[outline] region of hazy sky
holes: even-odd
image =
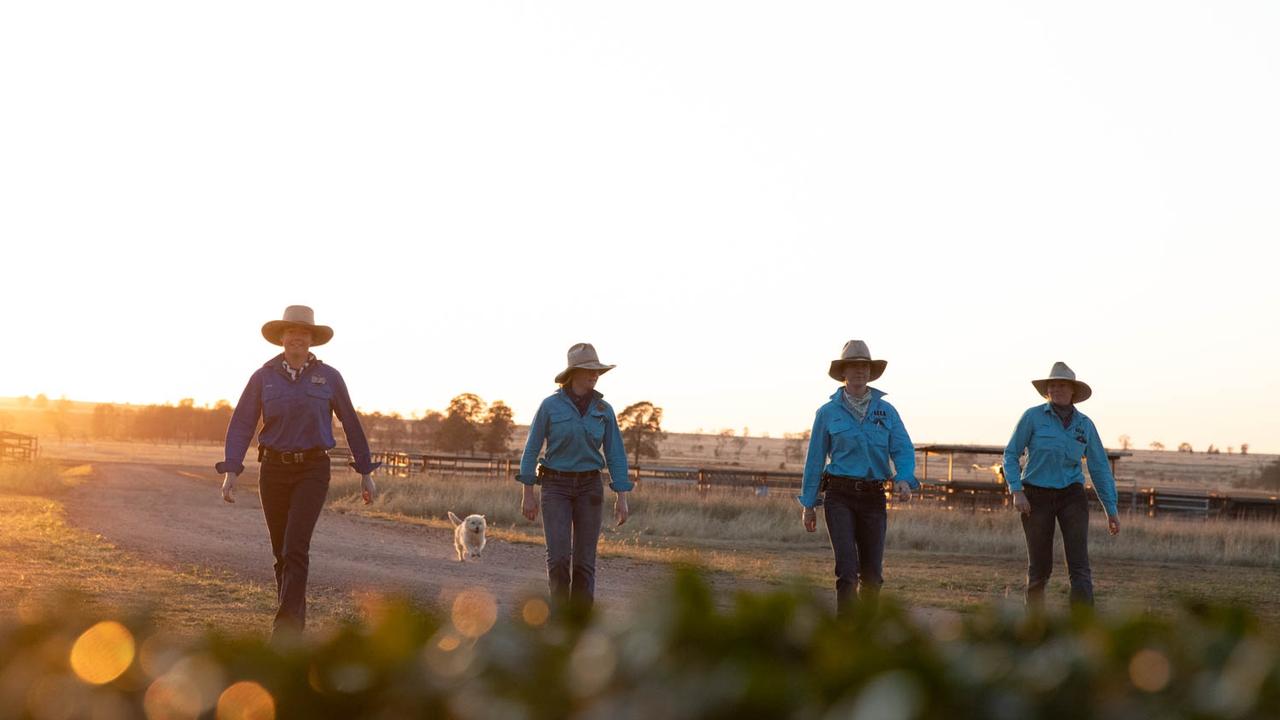
[[[342,371],[360,408],[420,413],[465,390],[508,402],[527,423],[573,342],[592,341],[615,369],[598,386],[617,407],[646,398],[663,407],[669,430],[801,431],[836,385],[824,373],[846,339],[861,338],[890,365],[881,381],[917,442],[1005,442],[1020,412],[1038,401],[1029,383],[1063,359],[1096,391],[1085,406],[1110,446],[1125,432],[1141,447],[1154,440],[1277,452],[1280,176],[1280,4],[1272,2],[560,2],[44,2],[0,4],[0,300],[4,310],[0,394],[139,402],[236,400],[250,373],[274,354],[258,329],[292,303],[310,304],[337,336],[316,354]]]

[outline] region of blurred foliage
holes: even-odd
[[[1097,718],[1275,718],[1280,707],[1280,652],[1245,609],[1189,606],[1178,617],[1115,617],[1078,610],[1069,616],[1029,617],[1016,608],[991,608],[972,615],[920,621],[886,599],[877,615],[835,619],[812,593],[799,590],[738,596],[731,609],[717,608],[709,586],[692,571],[683,571],[661,597],[624,619],[608,616],[547,619],[545,603],[533,597],[493,621],[496,606],[481,588],[467,590],[443,613],[384,598],[364,601],[361,621],[276,643],[212,630],[199,637],[173,638],[144,617],[90,618],[66,606],[21,606],[0,627],[0,716],[37,718],[529,718]]]

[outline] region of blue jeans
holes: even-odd
[[[306,590],[309,568],[309,550],[311,539],[326,497],[330,481],[330,460],[326,458],[298,464],[263,463],[260,468],[260,497],[275,560],[274,568],[278,593],[278,608],[273,625],[274,632],[286,628],[299,631],[305,626],[306,610]]]
[[[1061,489],[1024,485],[1024,492],[1031,506],[1031,512],[1021,517],[1028,550],[1028,567],[1026,601],[1029,606],[1038,607],[1043,606],[1045,589],[1053,569],[1053,553],[1055,522],[1061,528],[1070,584],[1070,599],[1072,603],[1093,604],[1093,590],[1087,543],[1089,520],[1088,498],[1083,484],[1076,483]]]
[[[600,474],[594,476],[574,479],[546,475],[542,480],[541,500],[544,532],[547,550],[547,566],[552,606],[559,609],[567,603],[586,608],[593,604],[597,548],[602,521],[603,486]]]
[[[843,616],[852,610],[856,589],[857,599],[874,607],[883,582],[882,569],[887,520],[886,500],[883,492],[844,492],[828,489],[824,495],[823,506],[827,528],[835,558],[837,613]]]

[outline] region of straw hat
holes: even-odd
[[[312,335],[312,346],[317,346],[325,344],[333,337],[334,332],[331,327],[314,324],[314,312],[310,307],[298,305],[291,305],[285,309],[282,319],[267,322],[262,327],[262,335],[269,342],[276,345],[283,345],[282,337],[285,330],[291,327],[303,327],[309,329]]]
[[[567,352],[567,368],[555,376],[555,382],[559,384],[565,383],[573,369],[599,370],[603,372],[613,369],[617,365],[607,365],[600,362],[596,351],[590,343],[579,343],[572,346]]]
[[[1075,373],[1063,362],[1059,361],[1054,364],[1047,378],[1032,381],[1033,386],[1041,397],[1047,397],[1047,391],[1048,383],[1052,380],[1070,381],[1074,387],[1072,402],[1079,403],[1088,399],[1092,393],[1091,388],[1085,383],[1076,379]]]
[[[866,343],[860,340],[850,340],[845,344],[840,358],[831,362],[828,373],[830,377],[843,383],[843,367],[846,363],[859,361],[871,363],[871,374],[869,380],[873,381],[881,377],[887,365],[887,360],[873,360]]]

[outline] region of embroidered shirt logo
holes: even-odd
[[[327,383],[326,378],[322,376],[316,375],[313,375],[309,377],[312,384],[322,385]]]

